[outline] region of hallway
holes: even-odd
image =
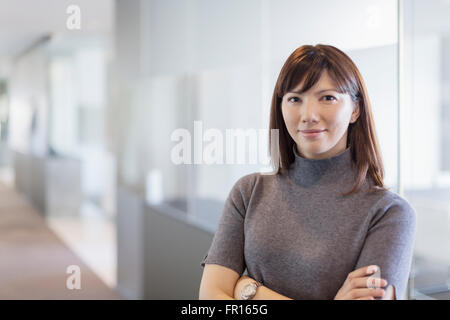
[[[42,216],[28,204],[26,200],[5,184],[0,183],[0,258],[0,284],[0,299],[122,299],[119,295],[108,287],[79,257],[70,250],[46,224]],[[80,267],[81,273],[81,289],[67,289],[66,282],[70,274],[65,273],[69,265],[76,265]]]

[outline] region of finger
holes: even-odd
[[[375,298],[371,296],[365,296],[367,297],[363,297],[355,299],[356,300],[375,300]]]
[[[383,297],[385,294],[385,290],[381,289],[369,289],[365,288],[367,289],[354,289],[349,292],[349,298],[352,299],[356,299],[369,296],[374,297]]]
[[[378,270],[379,270],[379,267],[375,265],[372,265],[368,266],[362,267],[353,271],[348,274],[348,278],[350,278],[350,279],[363,277],[368,275],[373,274]]]
[[[388,284],[387,280],[379,278],[380,277],[366,277],[365,280],[365,287],[372,288],[377,288],[384,287]]]
[[[387,280],[379,278],[373,277],[360,277],[362,278],[357,278],[349,279],[349,280],[348,284],[350,288],[377,288],[384,287],[388,284]]]

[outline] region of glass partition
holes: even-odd
[[[123,79],[129,87],[131,106],[122,119],[127,128],[119,158],[120,182],[144,193],[149,203],[166,205],[177,210],[214,231],[226,198],[234,183],[245,174],[267,170],[268,127],[271,97],[278,74],[284,62],[292,51],[304,44],[331,44],[348,53],[358,66],[367,84],[386,169],[386,184],[397,190],[398,144],[397,123],[398,96],[397,92],[398,72],[397,62],[398,16],[396,1],[353,0],[312,2],[308,1],[270,0],[236,1],[172,0],[168,1],[144,1],[140,9],[140,42],[135,43],[140,50],[137,62],[122,55],[128,63],[128,69],[122,70],[125,77],[132,66],[139,66],[138,78]],[[227,151],[238,149],[239,143],[236,139],[231,142],[233,130],[243,130],[244,159],[227,162]],[[178,164],[172,159],[183,155],[182,146],[190,144],[192,153],[185,155],[191,162]],[[215,142],[223,152],[208,162],[208,154]],[[189,133],[188,138],[182,138],[184,131]],[[129,44],[133,46],[133,39],[129,39]]]
[[[450,272],[450,141],[450,23],[448,18],[450,14],[450,1],[414,1],[404,1],[404,53],[402,57],[404,66],[402,81],[404,95],[402,107],[402,124],[404,131],[402,142],[402,177],[405,195],[417,211],[417,231],[413,269],[413,287],[412,295],[419,297],[425,295],[438,299],[449,298]]]

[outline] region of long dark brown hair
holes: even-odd
[[[270,132],[278,128],[278,140],[274,142],[271,135],[269,139],[269,149],[271,160],[275,168],[275,173],[288,169],[295,160],[293,149],[295,142],[288,132],[282,115],[281,104],[283,96],[304,81],[300,92],[305,92],[315,85],[324,71],[326,70],[340,92],[349,94],[354,102],[359,105],[360,111],[358,119],[353,123],[349,124],[347,140],[347,147],[350,147],[351,157],[357,169],[357,179],[352,189],[342,195],[347,195],[357,192],[368,175],[373,181],[373,185],[367,192],[372,192],[386,189],[383,182],[384,170],[367,90],[361,75],[355,64],[344,52],[330,45],[318,44],[314,46],[305,45],[298,48],[288,57],[281,70],[276,83],[272,99],[270,117]],[[278,147],[274,147],[277,141]]]

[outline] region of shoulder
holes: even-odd
[[[383,209],[383,211],[387,211],[394,208],[404,212],[405,215],[410,214],[415,212],[415,211],[411,204],[404,198],[396,193],[389,190],[384,190],[378,200],[375,204],[374,208],[375,210],[379,209]]]
[[[229,194],[227,203],[239,209],[240,212],[245,212],[247,209],[252,198],[254,194],[259,192],[256,186],[263,183],[267,179],[271,179],[268,175],[258,172],[252,172],[254,173],[247,174],[239,178],[234,184]]]
[[[257,172],[253,172],[245,175],[240,178],[235,182],[231,192],[238,192],[243,195],[250,196],[253,192],[258,184],[264,184],[271,183],[278,175],[273,173]]]
[[[384,220],[395,221],[410,225],[410,226],[414,227],[416,222],[416,212],[412,205],[404,198],[396,193],[388,190],[384,190],[386,191],[382,191],[380,196],[370,210],[373,217],[373,221],[374,223],[380,220]]]
[[[234,184],[231,190],[230,195],[233,199],[233,200],[238,197],[243,199],[242,200],[247,203],[253,192],[254,188],[255,185],[260,178],[260,174],[259,172],[255,172],[253,173],[247,174],[239,178]]]
[[[238,188],[248,190],[248,189],[252,189],[256,182],[260,177],[260,173],[259,172],[255,172],[253,173],[247,174],[239,178],[235,183],[233,188]]]

